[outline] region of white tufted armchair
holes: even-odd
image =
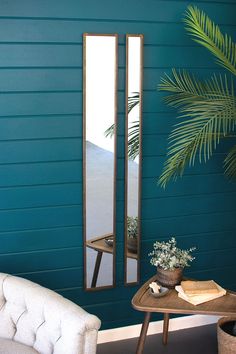
[[[0,354],[96,354],[97,334],[100,324],[100,320],[95,316],[89,314],[84,310],[75,304],[52,291],[30,281],[17,277],[2,273],[0,273]]]

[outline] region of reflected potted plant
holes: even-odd
[[[157,267],[157,281],[159,284],[168,288],[173,288],[181,282],[184,268],[189,266],[191,262],[196,258],[190,255],[196,249],[195,247],[185,250],[178,248],[176,240],[173,236],[169,241],[165,242],[160,242],[156,241],[153,245],[153,251],[148,254],[152,257],[150,261],[151,264]]]
[[[138,233],[138,217],[127,216],[127,245],[128,251],[135,253],[137,253],[137,247],[138,241],[137,243]]]

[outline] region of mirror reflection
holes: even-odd
[[[140,207],[141,185],[141,123],[142,119],[141,115],[142,107],[142,59],[143,37],[142,35],[127,35],[126,38],[126,120],[126,200],[125,237],[125,283],[135,283],[139,281],[140,245]]]
[[[114,285],[115,231],[115,142],[116,133],[108,137],[106,133],[107,128],[111,126],[116,126],[116,99],[117,65],[117,35],[104,35],[84,34],[84,64],[84,141],[84,204],[84,233],[85,285],[86,289],[95,289]]]

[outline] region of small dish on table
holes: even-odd
[[[149,292],[153,297],[157,298],[167,295],[169,293],[170,289],[166,288],[167,287],[160,286],[159,292],[157,293],[156,293],[151,289],[153,288],[149,288]]]
[[[113,247],[114,239],[113,237],[108,237],[110,238],[106,238],[104,239],[105,243],[110,247]]]

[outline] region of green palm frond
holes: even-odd
[[[196,158],[201,162],[205,162],[211,157],[221,138],[233,132],[236,124],[236,101],[233,88],[233,82],[229,84],[227,78],[213,76],[210,80],[202,82],[184,71],[177,72],[173,69],[173,79],[166,75],[162,80],[159,89],[173,93],[164,99],[168,105],[178,108],[180,114],[179,118],[186,119],[176,125],[169,138],[170,146],[167,153],[169,157],[165,163],[163,172],[159,179],[159,183],[163,188],[171,178],[175,179],[182,174],[187,164],[194,165]]]
[[[229,152],[224,162],[225,172],[228,177],[236,179],[236,145],[234,145]]]
[[[128,155],[129,159],[134,160],[139,154],[139,121],[132,121],[128,129]],[[140,101],[140,97],[138,92],[134,92],[131,94],[133,95],[128,97],[128,114],[138,105]],[[112,124],[104,133],[105,137],[111,137],[114,135],[115,125],[116,124]]]
[[[139,121],[133,121],[130,126],[129,128],[128,135],[128,155],[129,159],[134,160],[139,154],[140,138],[139,133],[140,135],[139,126]]]
[[[185,16],[184,21],[186,24],[186,29],[193,37],[194,41],[201,44],[211,52],[217,59],[217,63],[219,64],[228,70],[233,74],[236,75],[236,44],[232,40],[230,36],[221,32],[219,26],[214,23],[204,12],[199,10],[196,6],[189,6]]]
[[[134,160],[139,154],[139,140],[140,142],[139,133],[139,121],[132,121],[129,127],[128,136],[128,155],[129,159]],[[113,123],[104,133],[105,137],[112,137],[114,134],[114,130],[115,126]]]
[[[128,114],[130,113],[133,108],[139,104],[139,93],[137,92],[133,92],[133,95],[128,97]],[[114,134],[115,124],[112,124],[104,133],[105,137],[112,137]]]
[[[113,137],[115,129],[115,124],[113,123],[109,128],[108,126],[108,130],[107,128],[104,133],[105,137]]]
[[[130,113],[133,108],[137,105],[139,104],[139,92],[133,92],[133,95],[128,97],[128,113]]]

